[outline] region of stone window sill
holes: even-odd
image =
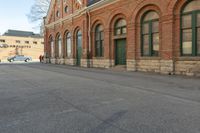
[[[142,60],[160,60],[162,58],[160,57],[140,57],[137,59]]]
[[[200,61],[200,56],[192,57],[187,56],[183,57],[180,57],[176,58],[176,60],[181,61]]]
[[[104,57],[93,57],[93,59],[104,59]]]

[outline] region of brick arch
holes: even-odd
[[[145,4],[147,5],[143,5],[141,8],[140,5],[137,7],[132,16],[132,20],[136,22],[135,23],[139,24],[141,20],[145,13],[147,13],[149,11],[156,11],[161,19],[162,13],[162,12],[160,8],[159,7],[159,6],[152,4]]]
[[[173,0],[169,3],[168,7],[168,11],[173,13],[174,15],[178,15],[182,12],[181,11],[186,4],[192,1],[193,0],[185,0],[177,1],[179,0],[173,1]]]
[[[160,4],[159,6],[157,0],[138,0],[138,3],[135,9],[133,9],[131,16],[131,23],[134,24],[132,23],[137,23],[138,19],[139,16],[140,18],[142,13],[143,15],[146,11],[150,10],[154,10],[158,12],[159,16],[163,16],[160,14],[163,14],[161,13],[165,11],[162,11],[162,8],[160,8]]]
[[[91,27],[91,31],[94,32],[97,25],[101,24],[105,29],[105,25],[104,22],[100,19],[95,19],[95,21],[93,21]]]
[[[110,19],[109,23],[109,27],[111,28],[109,28],[111,32],[114,32],[114,28],[115,24],[117,21],[117,20],[121,19],[125,19],[128,24],[127,17],[127,16],[122,13],[117,14],[113,15],[114,16]]]
[[[52,34],[49,34],[48,39],[48,43],[50,40],[51,37],[54,41],[54,38]]]
[[[62,37],[60,32],[57,32],[55,37],[57,40],[58,35],[60,35]]]
[[[83,35],[83,32],[80,26],[76,26],[73,30],[72,34],[76,39],[76,35],[77,31],[81,30],[81,31]]]
[[[108,18],[109,18],[108,21],[107,20],[105,24],[109,27],[105,27],[108,28],[109,28],[109,29],[113,27],[111,27],[113,23],[113,21],[117,21],[115,19],[119,17],[124,18],[127,22],[127,23],[131,22],[131,19],[129,19],[130,17],[129,16],[131,15],[129,10],[128,9],[120,8],[120,7],[116,9],[111,12]]]
[[[72,34],[71,33],[69,29],[65,29],[67,30],[64,30],[63,37],[64,40],[65,38],[68,33]]]

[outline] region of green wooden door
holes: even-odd
[[[77,59],[76,65],[79,66],[81,65],[82,49],[82,36],[80,35],[78,36],[77,37],[77,52],[76,50],[77,56],[76,55]]]
[[[126,39],[119,39],[121,40],[116,40],[115,49],[115,57],[116,55],[115,64],[118,65],[126,65]]]

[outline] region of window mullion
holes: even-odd
[[[152,56],[153,55],[152,50],[153,49],[152,42],[153,41],[152,34],[152,21],[150,21],[149,24],[149,55]]]
[[[196,13],[194,11],[192,14],[192,55],[195,56],[196,56],[197,50],[197,45],[196,41],[197,43],[196,39],[197,41],[197,36],[196,31],[197,33],[196,28],[196,24],[197,26],[196,21],[197,21],[196,17]]]
[[[99,49],[98,52],[99,50],[99,55],[98,55],[100,58],[101,54],[101,32],[99,32],[99,41],[98,39],[99,43]]]

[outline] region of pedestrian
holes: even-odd
[[[42,61],[42,55],[39,56],[40,64]]]
[[[44,55],[43,54],[41,58],[42,62],[43,64],[44,59]]]

